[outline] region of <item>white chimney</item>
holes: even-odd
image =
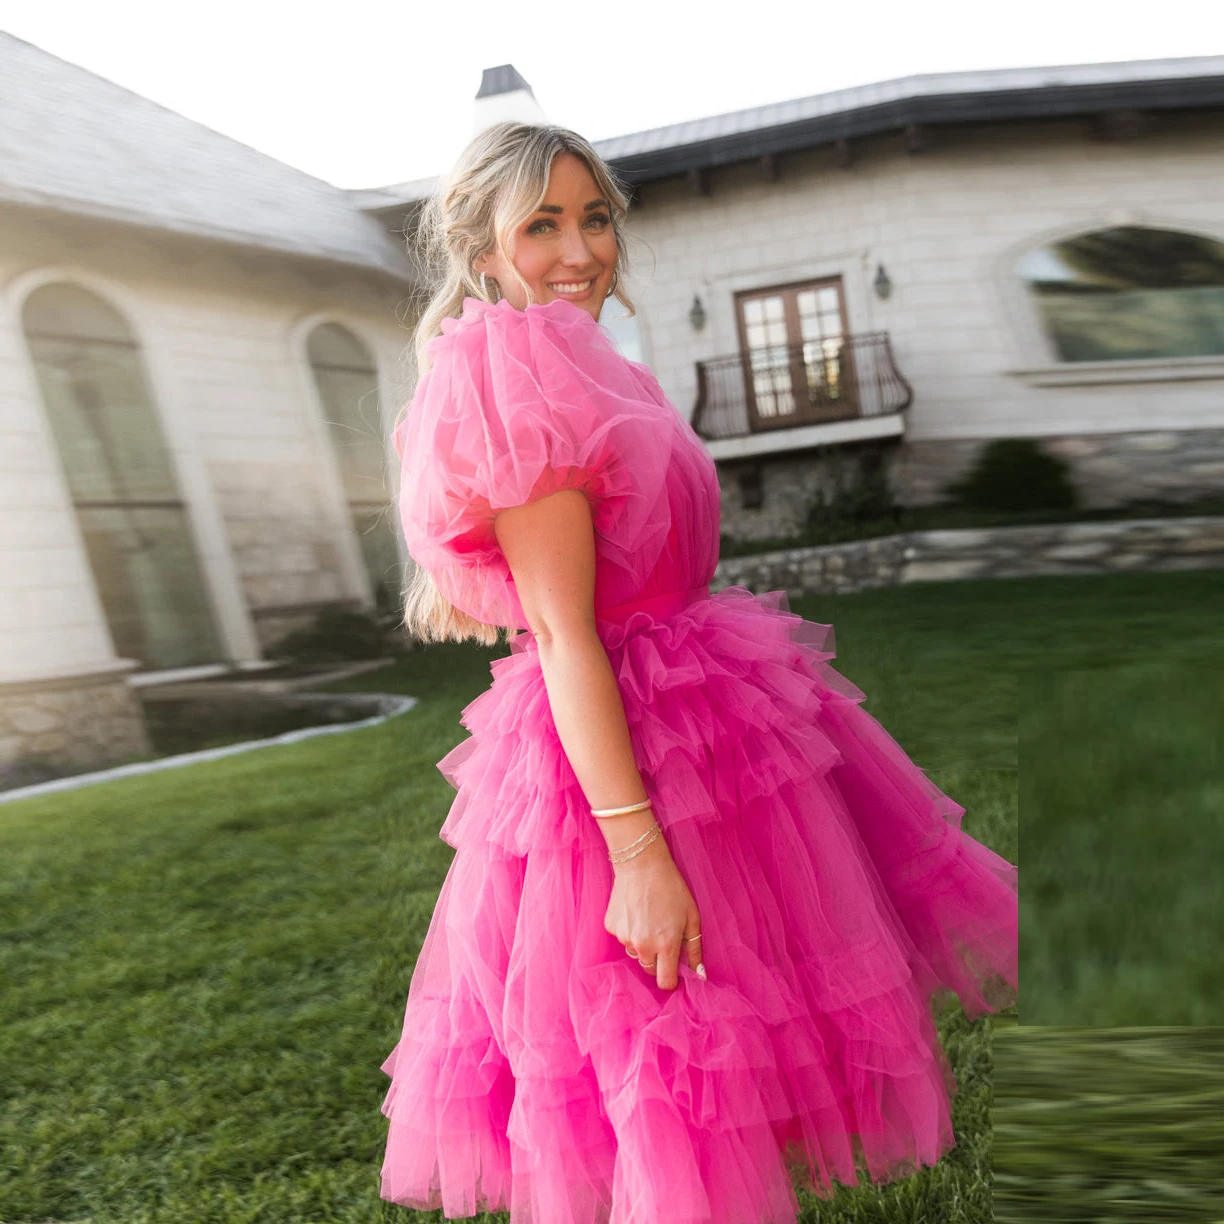
[[[483,70],[482,83],[476,96],[473,135],[498,122],[506,120],[543,124],[549,121],[535,98],[529,85],[510,63]]]

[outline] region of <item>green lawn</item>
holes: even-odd
[[[0,1065],[4,1066],[0,1137],[0,1220],[151,1224],[315,1224],[424,1219],[377,1199],[377,1173],[386,1123],[377,1109],[387,1083],[378,1066],[398,1036],[411,969],[453,851],[435,836],[453,793],[433,765],[463,735],[458,713],[487,683],[491,651],[445,645],[402,657],[395,667],[355,679],[347,687],[413,693],[418,707],[377,727],[0,806]],[[871,696],[867,707],[967,810],[965,829],[1017,862],[1016,693],[1032,676],[1095,673],[1101,694],[1122,693],[1131,661],[1198,667],[1204,687],[1218,680],[1224,651],[1211,617],[1224,595],[1224,570],[1169,574],[914,585],[842,597],[793,601],[796,612],[837,626],[840,669]],[[847,1188],[832,1205],[805,1198],[804,1221],[984,1221],[989,1219],[989,1081],[993,1019],[968,1025],[955,1005],[940,1024],[962,1088],[953,1114],[961,1144],[939,1167],[887,1188]],[[1186,760],[1174,751],[1152,762],[1154,784],[1168,783]],[[1072,732],[1086,752],[1103,727],[1089,721]],[[1185,840],[1202,849],[1203,827]]]
[[[1197,661],[1168,658],[1163,651],[1139,651],[1135,662],[1103,670],[1027,674],[1021,683],[1021,806],[1027,870],[1022,912],[1023,1019],[1026,1026],[1216,1025],[1224,1008],[1219,935],[1224,926],[1219,868],[1224,859],[1224,669],[1218,648]]]
[[[1024,1027],[1000,1033],[994,1044],[993,1109],[994,1143],[994,1217],[998,1224],[1147,1224],[1157,1221],[1217,1224],[1224,1218],[1224,1183],[1219,1160],[1224,1147],[1224,1031],[1221,1027],[1101,1029]]]

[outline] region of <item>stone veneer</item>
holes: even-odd
[[[1135,570],[1151,571],[1224,567],[1224,517],[1203,517],[1061,524],[1000,528],[922,531],[829,545],[779,550],[743,557],[730,557],[719,562],[712,588],[741,584],[755,591],[786,589],[789,595],[844,593],[909,582],[1017,577],[1041,574],[1077,574]]]
[[[151,752],[139,694],[127,684],[122,672],[111,669],[96,674],[0,684],[0,774],[18,774],[24,768],[53,770],[101,767]]]
[[[1036,440],[1043,451],[1068,463],[1070,477],[1084,509],[1098,509],[1146,499],[1180,502],[1224,494],[1224,429],[1195,429],[1043,436]],[[966,473],[986,439],[908,440],[894,455],[889,478],[896,500],[902,505],[918,505],[940,500],[942,486]]]
[[[882,463],[894,502],[901,506],[931,505],[944,499],[943,487],[967,473],[987,439],[950,438],[925,440],[867,441],[754,459],[720,461],[718,465],[722,496],[721,530],[728,538],[744,541],[798,534],[819,494],[851,489],[873,464]],[[1147,499],[1177,502],[1224,495],[1224,429],[1189,429],[1180,431],[1154,431],[1047,436],[1035,440],[1043,451],[1064,461],[1084,509],[1105,508]],[[760,465],[763,500],[759,507],[744,507],[738,483],[742,470]]]

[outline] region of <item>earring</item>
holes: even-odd
[[[617,270],[614,270],[614,277],[612,282],[606,295],[606,298],[611,297],[614,293],[617,287],[619,274]]]
[[[486,273],[482,271],[479,275],[481,292],[482,297],[487,300],[488,296],[486,281]]]

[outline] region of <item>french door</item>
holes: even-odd
[[[742,291],[735,295],[745,388],[751,428],[761,430],[838,419],[857,414],[854,373],[849,344],[841,277]]]

